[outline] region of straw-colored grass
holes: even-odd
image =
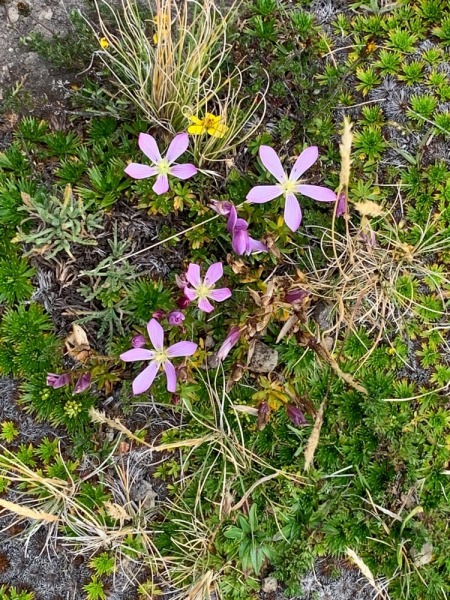
[[[238,143],[243,143],[258,127],[264,115],[264,91],[250,99],[241,97],[242,73],[237,64],[224,76],[225,62],[230,55],[231,47],[227,40],[228,23],[234,18],[236,5],[230,6],[224,16],[213,0],[164,0],[148,1],[148,8],[144,13],[135,0],[121,0],[120,8],[113,7],[108,0],[93,0],[97,9],[100,31],[108,46],[98,50],[98,55],[122,94],[128,98],[149,121],[149,126],[160,126],[171,134],[187,130],[192,123],[191,117],[203,119],[208,112],[220,117],[224,132],[220,137],[206,133],[193,137],[193,155],[199,167],[204,161],[225,159]]]

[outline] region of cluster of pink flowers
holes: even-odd
[[[284,218],[287,226],[293,231],[297,230],[302,220],[302,212],[296,195],[301,194],[322,202],[336,201],[336,194],[328,188],[304,183],[301,177],[318,159],[318,147],[307,147],[297,159],[289,176],[285,172],[278,156],[271,147],[262,145],[259,151],[261,162],[276,180],[277,184],[254,186],[245,198],[248,203],[264,203],[283,195],[285,199]],[[172,364],[172,359],[191,356],[197,351],[197,344],[191,341],[180,341],[165,348],[164,343],[164,330],[158,320],[166,317],[170,326],[181,326],[186,316],[179,310],[173,310],[166,315],[163,311],[156,311],[146,327],[153,349],[145,349],[146,339],[142,334],[134,336],[131,342],[132,348],[119,356],[124,362],[148,361],[148,366],[133,380],[133,394],[145,393],[150,387],[161,369],[165,372],[168,392],[175,393],[177,384],[177,368]],[[150,134],[140,133],[138,142],[140,149],[152,164],[130,163],[124,171],[136,180],[157,176],[152,190],[159,195],[169,191],[169,176],[185,180],[199,172],[193,164],[180,164],[175,161],[188,149],[189,139],[187,132],[175,136],[168,148],[165,157],[161,155],[155,139]],[[183,276],[177,278],[178,286],[182,289],[183,297],[178,301],[179,308],[185,308],[192,302],[196,302],[200,311],[211,313],[214,309],[212,302],[222,302],[231,297],[232,293],[228,287],[217,288],[215,284],[223,277],[223,266],[221,262],[211,264],[202,279],[200,265],[191,263]],[[254,239],[248,234],[249,223],[238,215],[236,206],[230,202],[214,201],[211,207],[219,214],[227,217],[227,230],[231,236],[232,248],[236,254],[241,255],[268,251],[267,246],[262,242]],[[230,329],[215,357],[222,362],[240,338],[241,330],[237,325]],[[66,373],[60,375],[48,373],[47,384],[54,388],[64,387],[72,380],[70,374]],[[91,384],[91,374],[85,373],[75,384],[74,393],[85,391]],[[346,199],[340,196],[336,213],[338,216],[346,212]],[[294,302],[301,300],[307,292],[298,289],[287,301]],[[289,417],[295,424],[303,424],[299,414],[292,409]]]

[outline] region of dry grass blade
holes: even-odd
[[[326,398],[322,401],[317,413],[314,424],[313,429],[309,438],[304,454],[305,463],[304,467],[304,471],[307,472],[312,465],[314,457],[318,444],[320,437],[321,428],[323,423],[323,419],[324,413],[326,406],[327,400]]]
[[[389,600],[386,590],[381,587],[376,581],[370,569],[358,555],[351,549],[347,547],[346,552],[350,558],[356,565],[372,587],[377,593],[377,597],[381,598],[384,600]]]
[[[37,521],[41,521],[49,523],[59,521],[59,517],[55,515],[50,514],[40,510],[31,509],[24,505],[2,499],[0,497],[0,506],[8,511],[13,513],[19,516],[23,517]]]

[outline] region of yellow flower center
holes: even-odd
[[[158,162],[156,166],[158,170],[158,174],[162,175],[166,175],[170,173],[170,164],[166,159],[162,159],[162,160]]]
[[[209,297],[210,292],[212,288],[212,286],[208,286],[203,283],[201,283],[196,289],[197,296],[201,299],[205,299]]]
[[[215,115],[208,115],[204,120],[204,126],[207,128],[212,128],[217,126],[220,119],[219,118],[214,116]]]
[[[290,193],[294,193],[296,188],[297,182],[288,180],[287,180],[281,184],[281,188],[284,194]]]
[[[162,349],[163,350],[156,350],[152,359],[161,364],[162,364],[168,361],[169,357],[166,350]]]

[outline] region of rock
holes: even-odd
[[[275,593],[277,591],[278,585],[277,579],[273,577],[268,577],[263,580],[262,591],[267,594],[271,593]]]
[[[433,545],[429,542],[425,542],[419,551],[412,548],[410,553],[415,567],[419,568],[429,563],[433,560]]]
[[[24,63],[29,66],[31,66],[38,65],[40,62],[40,58],[38,53],[36,52],[29,52],[26,56],[24,60]]]
[[[8,17],[11,23],[15,23],[18,21],[19,17],[19,12],[17,8],[18,7],[12,6],[9,8],[8,9]]]
[[[153,509],[156,503],[157,494],[149,481],[143,480],[141,482],[137,483],[132,487],[131,492],[131,498],[136,502],[141,503],[142,507],[148,509]]]
[[[51,20],[53,16],[53,11],[51,8],[47,8],[43,10],[38,14],[38,20]]]
[[[326,304],[322,301],[318,301],[314,307],[313,316],[314,320],[316,321],[320,328],[326,330],[332,328],[331,311],[332,311],[331,307]]]
[[[256,341],[248,366],[249,370],[258,373],[268,373],[274,370],[278,363],[278,351],[272,348],[260,341]]]

